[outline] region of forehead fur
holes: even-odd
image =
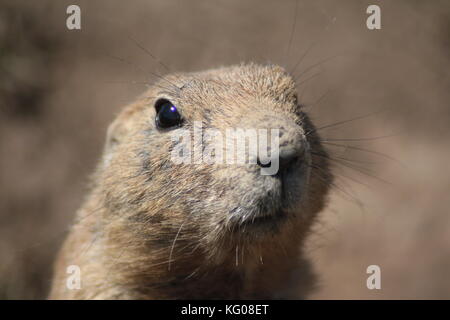
[[[203,93],[220,95],[223,98],[237,99],[240,97],[248,98],[250,96],[263,98],[267,98],[275,102],[293,104],[297,103],[295,83],[293,79],[282,67],[270,64],[266,65],[261,65],[252,63],[219,68],[201,72],[169,75],[167,79],[178,87],[180,92],[184,91],[187,95],[191,90],[195,94]],[[165,81],[162,79],[160,85]]]

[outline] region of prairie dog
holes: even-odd
[[[50,299],[183,299],[304,298],[314,285],[314,275],[301,253],[303,242],[318,212],[323,209],[332,178],[327,157],[315,128],[297,100],[296,87],[293,79],[281,66],[250,63],[195,73],[183,73],[168,75],[156,83],[135,102],[125,108],[109,127],[103,157],[92,179],[92,189],[81,208],[56,262]],[[259,161],[242,165],[212,164],[202,161],[177,164],[171,160],[174,143],[172,136],[178,130],[192,130],[196,121],[201,123],[203,128],[212,128],[225,134],[227,128],[279,129],[279,169],[275,175],[261,175],[261,169],[265,165]],[[68,275],[65,271],[69,265],[79,266],[81,273],[81,289],[69,289],[66,285]],[[315,174],[310,173],[312,167],[321,169]]]

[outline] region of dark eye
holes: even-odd
[[[182,122],[181,116],[176,107],[168,100],[161,99],[156,102],[155,107],[157,113],[155,118],[156,126],[161,129],[165,129],[180,126]]]

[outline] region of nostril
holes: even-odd
[[[298,162],[300,157],[296,154],[294,155],[287,155],[289,156],[284,155],[279,157],[278,161],[280,170],[285,170],[294,165]],[[262,163],[259,157],[257,159],[257,165],[263,168],[270,168],[272,165],[272,161],[268,161],[267,163]]]
[[[271,161],[267,161],[269,162],[265,164],[261,162],[259,156],[257,159],[257,165],[263,168],[267,168],[271,167]]]
[[[292,156],[286,157],[284,157],[280,156],[279,161],[279,166],[281,170],[286,170],[297,163],[299,160],[299,156],[295,155]]]

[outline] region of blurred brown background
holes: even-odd
[[[145,89],[141,82],[153,82],[149,72],[163,72],[160,66],[131,39],[134,38],[174,71],[192,71],[247,61],[279,63],[292,71],[295,64],[307,52],[297,69],[302,102],[307,105],[319,126],[384,110],[380,113],[324,130],[323,136],[342,147],[329,146],[334,154],[351,161],[335,161],[338,180],[329,205],[308,244],[308,251],[321,278],[319,288],[312,298],[450,298],[450,173],[450,104],[450,1],[299,1],[295,23],[295,1],[227,0],[71,1],[1,1],[0,9],[0,299],[45,298],[50,281],[52,260],[86,191],[87,180],[100,154],[107,125],[122,107]],[[82,11],[82,31],[69,31],[66,27],[66,9],[69,4],[78,4]],[[382,30],[371,31],[366,28],[366,9],[369,4],[380,4],[382,12]],[[368,290],[366,286],[366,267],[372,264],[380,265],[382,273],[382,290]],[[369,153],[356,148],[361,148],[384,154]],[[295,31],[289,46],[289,39],[294,25]]]

